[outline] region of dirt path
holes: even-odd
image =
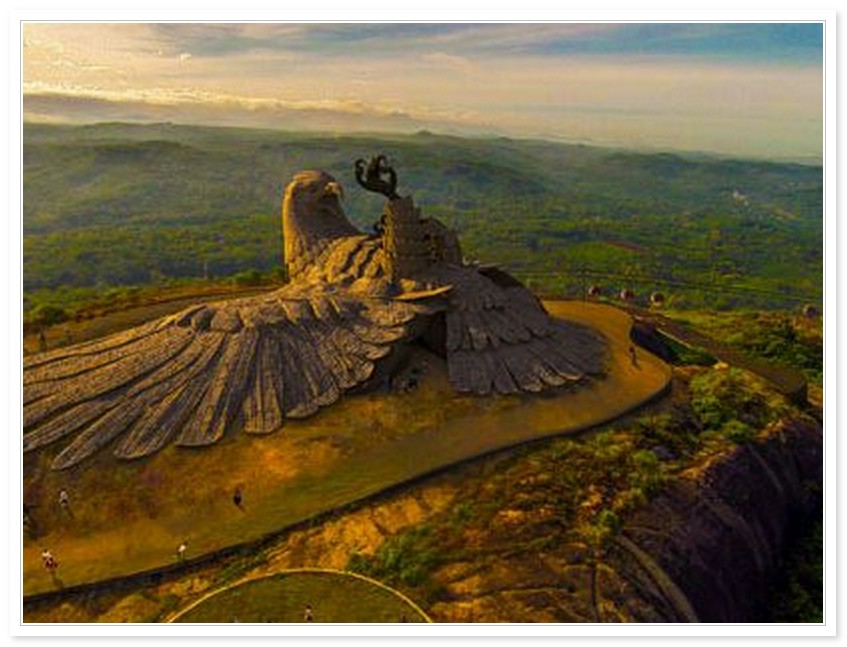
[[[59,576],[65,588],[173,565],[177,545],[187,540],[189,559],[257,540],[289,526],[471,458],[536,439],[575,432],[609,422],[665,392],[670,378],[670,368],[639,348],[636,364],[629,357],[631,316],[612,306],[577,302],[554,302],[547,304],[553,314],[595,327],[609,339],[610,361],[606,378],[554,397],[471,397],[454,395],[447,382],[445,369],[432,355],[417,358],[428,367],[420,387],[413,393],[364,395],[344,398],[339,404],[313,418],[292,423],[279,433],[253,438],[241,434],[203,451],[172,448],[143,461],[125,463],[103,460],[60,473],[44,469],[48,456],[25,465],[25,495],[37,504],[43,534],[24,543],[24,595],[54,591],[58,586],[41,567],[40,550],[47,546],[60,561]],[[71,491],[73,516],[63,514],[54,501],[62,488]],[[229,499],[235,487],[243,488],[246,503],[240,509]]]

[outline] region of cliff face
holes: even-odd
[[[795,418],[774,425],[758,441],[748,443],[675,481],[650,503],[631,516],[607,555],[606,562],[631,588],[642,604],[628,605],[636,621],[750,622],[761,616],[763,596],[774,573],[779,568],[789,536],[811,518],[820,507],[823,478],[823,439],[821,427],[814,420]]]
[[[822,487],[823,441],[821,428],[813,419],[797,417],[773,425],[754,441],[736,447],[671,480],[656,497],[630,515],[601,557],[595,561],[590,546],[567,538],[561,527],[540,550],[519,541],[532,532],[534,518],[546,514],[542,508],[516,508],[514,493],[496,491],[497,512],[483,527],[441,526],[446,535],[461,533],[462,551],[444,556],[432,573],[432,598],[419,597],[421,590],[400,588],[422,603],[435,622],[750,622],[759,619],[771,579],[780,567],[790,534],[819,511]],[[344,569],[352,552],[371,555],[388,539],[415,528],[428,527],[436,535],[440,518],[456,519],[457,506],[468,489],[483,497],[493,475],[503,471],[495,456],[432,478],[400,493],[308,528],[287,533],[240,564],[237,556],[162,579],[161,583],[62,596],[25,606],[28,622],[144,621],[164,617],[169,599],[182,604],[220,586],[219,576],[232,569],[245,576],[265,575],[304,565]],[[524,475],[533,478],[534,467]]]

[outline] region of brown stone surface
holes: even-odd
[[[780,563],[792,527],[811,516],[820,503],[820,491],[823,481],[823,436],[821,427],[811,418],[783,420],[766,430],[760,442],[746,444],[676,481],[659,496],[630,519],[612,563],[640,590],[659,592],[662,603],[654,605],[670,620],[686,620],[685,601],[702,622],[744,622],[761,612],[761,591],[767,591],[775,569]]]
[[[183,446],[210,446],[235,430],[262,435],[279,429],[287,418],[307,417],[338,400],[347,391],[383,381],[400,364],[407,345],[433,327],[445,326],[444,348],[437,349],[447,360],[450,382],[457,391],[478,394],[536,392],[586,380],[605,371],[605,346],[601,336],[582,326],[552,319],[533,295],[508,275],[461,265],[461,251],[455,234],[433,219],[422,218],[410,198],[395,198],[386,205],[383,236],[363,236],[346,218],[339,202],[340,186],[326,172],[308,171],[297,174],[286,189],[283,205],[285,260],[292,282],[274,293],[190,307],[176,314],[98,341],[26,357],[24,368],[24,452],[59,442],[66,443],[53,462],[54,469],[69,468],[108,446],[118,458],[141,458],[173,443]]]

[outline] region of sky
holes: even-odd
[[[633,148],[709,152],[736,156],[821,161],[823,142],[823,29],[821,23],[335,23],[28,23],[22,27],[23,119],[54,122],[157,121],[336,132],[414,132],[420,130],[471,136],[489,135],[556,140]]]

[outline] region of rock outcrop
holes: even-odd
[[[784,558],[791,536],[819,511],[822,477],[822,432],[815,420],[797,417],[772,426],[756,440],[713,457],[707,464],[693,468],[671,481],[660,494],[626,518],[622,529],[597,558],[586,543],[563,541],[537,553],[512,551],[448,564],[435,575],[446,592],[427,610],[436,622],[640,622],[663,623],[688,622],[753,622],[765,617],[763,605]],[[480,537],[480,545],[491,544],[490,538]]]
[[[723,622],[751,622],[762,615],[763,595],[782,561],[787,542],[820,508],[823,477],[823,429],[813,419],[793,418],[771,426],[759,441],[748,443],[673,482],[661,494],[629,519],[607,558],[610,566],[626,579],[651,610],[650,616],[632,620]]]

